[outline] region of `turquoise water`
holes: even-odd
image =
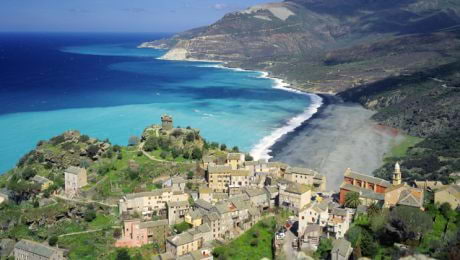
[[[34,72],[23,71],[24,76],[19,81],[20,71],[14,76],[14,68],[2,75],[2,85],[0,101],[3,105],[0,115],[0,128],[3,132],[0,136],[0,172],[10,169],[22,155],[32,149],[39,140],[46,139],[70,129],[76,129],[85,134],[103,139],[108,137],[113,143],[125,145],[130,136],[140,134],[146,126],[159,122],[160,116],[166,113],[172,115],[176,126],[199,128],[206,139],[234,146],[246,151],[251,151],[258,157],[264,157],[269,146],[279,135],[292,130],[315,111],[309,109],[315,97],[275,88],[280,83],[264,77],[261,72],[239,71],[219,68],[216,64],[197,62],[188,62],[166,61],[157,59],[164,51],[149,49],[137,49],[135,45],[141,42],[114,43],[74,45],[47,47],[50,63],[43,62],[42,66],[55,66],[49,74],[44,73],[34,76]],[[51,53],[57,57],[51,58]]]

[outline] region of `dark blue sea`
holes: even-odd
[[[173,115],[176,126],[200,128],[205,138],[249,151],[258,158],[266,158],[270,147],[280,136],[292,130],[313,114],[321,102],[319,97],[287,90],[279,80],[271,79],[261,72],[226,69],[216,63],[176,61],[158,59],[167,51],[161,50],[136,48],[140,43],[168,36],[159,34],[76,34],[2,33],[0,39],[0,173],[11,169],[21,156],[33,148],[39,140],[47,139],[70,129],[76,129],[91,136],[110,139],[113,143],[125,145],[130,136],[140,134],[146,126],[159,122],[160,116],[165,113]]]

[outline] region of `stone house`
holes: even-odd
[[[291,211],[297,214],[297,213],[311,201],[311,188],[305,185],[294,183],[289,183],[286,188],[280,187],[279,196],[279,205],[280,207]]]
[[[212,191],[211,189],[206,187],[203,187],[199,189],[199,198],[203,200],[208,202],[212,202],[213,200]]]
[[[148,192],[143,192],[139,193],[127,194],[119,201],[119,207],[120,215],[124,213],[131,214],[137,212],[141,214],[146,217],[156,214],[157,215],[167,215],[167,203],[170,202],[188,201],[189,195],[185,193],[178,191],[174,191],[170,188],[164,188],[162,189],[155,190]]]
[[[245,170],[232,170],[231,172],[229,186],[228,185],[228,190],[229,194],[236,194],[241,193],[241,189],[250,186],[250,181],[251,179],[249,171]]]
[[[309,185],[313,186],[316,190],[320,191],[324,191],[326,188],[326,180],[325,176],[322,175],[317,172],[310,169],[303,168],[297,167],[288,167],[285,174],[284,173],[284,178],[289,181],[292,182],[300,184]]]
[[[115,246],[118,247],[140,247],[144,245],[153,243],[157,242],[160,246],[164,246],[167,236],[169,236],[170,232],[169,224],[167,220],[149,221],[143,222],[137,218],[133,220],[125,220],[123,224],[123,230],[122,237],[116,241]]]
[[[349,209],[336,208],[334,208],[330,211],[327,226],[327,237],[331,236],[335,238],[336,239],[343,238],[345,234],[348,230],[350,226],[352,220],[352,216],[348,210]]]
[[[242,153],[228,153],[227,156],[226,165],[228,165],[232,168],[230,169],[236,170],[242,167],[245,161],[245,155]]]
[[[384,207],[393,207],[399,205],[409,206],[419,208],[423,210],[424,196],[424,190],[419,188],[410,187],[406,183],[402,183],[402,184],[390,186],[384,193]]]
[[[259,209],[261,210],[270,208],[270,204],[269,195],[265,189],[255,188],[251,188],[249,189],[245,189],[243,192],[248,196],[251,203]]]
[[[40,185],[40,188],[42,191],[45,190],[54,183],[54,182],[42,176],[36,175],[31,179],[34,183]]]
[[[456,184],[449,184],[451,185],[447,185],[444,187],[435,191],[434,195],[434,199],[435,203],[437,203],[442,204],[447,202],[451,205],[452,209],[457,209],[460,205],[460,186]]]
[[[173,201],[167,202],[168,217],[169,225],[173,225],[178,223],[183,222],[186,215],[189,211],[190,209],[190,205],[188,200],[186,201]]]
[[[187,254],[183,256],[178,257],[177,260],[213,260],[212,249],[208,248],[201,248],[203,249],[196,250]]]
[[[186,182],[187,182],[184,178],[180,177],[173,177],[164,182],[162,186],[164,188],[170,188],[174,191],[179,191],[184,192],[186,187]]]
[[[316,249],[319,244],[320,239],[323,233],[323,228],[317,224],[309,224],[303,231],[301,234],[299,229],[299,239],[301,243],[301,247],[308,247],[312,248],[316,250]]]
[[[88,184],[87,181],[87,173],[86,169],[78,167],[72,166],[71,166],[65,170],[65,193],[70,196],[74,196],[78,194],[80,192],[80,188],[85,186]]]
[[[212,235],[211,230],[208,224],[204,224],[197,227],[186,231],[180,234],[167,238],[166,243],[166,250],[174,256],[177,257],[185,255],[189,253],[200,249],[204,247],[205,243],[212,240]]]
[[[225,165],[209,165],[207,171],[207,179],[209,188],[214,192],[228,192],[228,188],[230,184],[230,177],[232,170],[231,166]]]
[[[324,200],[320,202],[315,201],[309,204],[305,207],[300,210],[298,215],[299,217],[299,234],[302,233],[305,228],[311,224],[316,224],[322,227],[326,227],[329,219],[329,206],[330,200]]]
[[[353,251],[353,249],[350,242],[344,239],[338,239],[334,241],[333,242],[333,247],[331,251],[331,260],[348,260],[350,257]]]
[[[264,187],[264,189],[266,191],[269,201],[269,208],[275,208],[278,204],[279,194],[279,190],[277,187],[271,186],[268,186]]]
[[[15,260],[59,260],[66,259],[64,256],[64,251],[58,248],[52,247],[39,243],[29,240],[21,239],[14,247],[14,256]]]

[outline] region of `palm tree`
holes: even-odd
[[[381,209],[379,205],[377,205],[379,204],[375,202],[371,204],[370,204],[367,210],[368,215],[371,216],[378,215],[380,213]]]
[[[348,192],[345,197],[345,201],[344,205],[347,207],[352,208],[357,208],[360,204],[361,206],[360,194],[357,192]]]

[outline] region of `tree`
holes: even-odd
[[[193,132],[189,132],[186,137],[186,141],[189,142],[193,142],[195,139],[195,133]]]
[[[87,152],[90,157],[95,157],[99,151],[99,147],[98,146],[93,144],[94,145],[90,145],[87,149]]]
[[[201,159],[202,157],[202,153],[201,149],[200,149],[197,147],[195,147],[192,152],[192,159]]]
[[[115,239],[119,239],[121,237],[122,233],[121,229],[119,228],[115,228],[113,232],[113,236]]]
[[[58,241],[58,237],[56,236],[51,236],[48,241],[48,243],[50,246],[54,246],[56,245]]]
[[[333,248],[331,239],[321,238],[316,252],[314,253],[315,255],[316,256],[321,259],[327,259],[332,249]]]
[[[79,138],[79,142],[83,142],[84,143],[88,141],[90,140],[88,139],[90,139],[88,135],[81,135]]]
[[[182,135],[183,133],[182,129],[177,128],[179,129],[174,129],[171,135],[177,138],[178,137]]]
[[[219,143],[215,142],[213,142],[209,145],[211,149],[218,149],[219,147]]]
[[[169,153],[165,151],[163,151],[160,153],[160,156],[162,159],[166,159],[168,157]]]
[[[130,260],[131,258],[127,250],[128,249],[123,248],[122,249],[118,249],[117,252],[116,260]]]
[[[224,151],[227,149],[227,146],[224,144],[221,144],[220,148],[223,152]]]
[[[85,212],[84,217],[85,221],[90,222],[96,218],[96,213],[94,209],[89,209]]]
[[[232,149],[232,152],[238,153],[239,151],[239,150],[238,146],[234,146]]]
[[[194,173],[193,171],[189,171],[187,174],[187,178],[189,179],[193,179]]]
[[[148,138],[144,145],[144,150],[150,152],[158,149],[159,145],[158,143],[158,139],[155,137],[152,136]]]
[[[37,173],[38,172],[34,171],[36,170],[30,167],[25,168],[22,172],[21,175],[24,180],[28,180],[34,177]]]
[[[134,146],[138,145],[140,141],[139,137],[135,136],[130,136],[132,137],[129,137],[128,141],[128,145],[130,146]]]
[[[345,206],[351,208],[357,208],[360,204],[361,206],[360,194],[357,192],[348,192],[345,197]]]
[[[248,161],[252,161],[255,159],[248,153],[246,154],[245,155],[245,160]]]
[[[417,208],[413,207],[405,206],[397,206],[390,212],[389,223],[386,227],[386,231],[389,235],[391,237],[397,242],[404,242],[408,240],[419,240],[422,235],[428,232],[432,229],[433,222],[431,216]]]
[[[181,155],[181,151],[179,149],[175,148],[173,148],[171,152],[171,154],[174,159],[180,156]]]
[[[370,204],[367,210],[367,214],[370,216],[374,216],[379,214],[381,210],[380,206],[375,202],[371,204]]]

